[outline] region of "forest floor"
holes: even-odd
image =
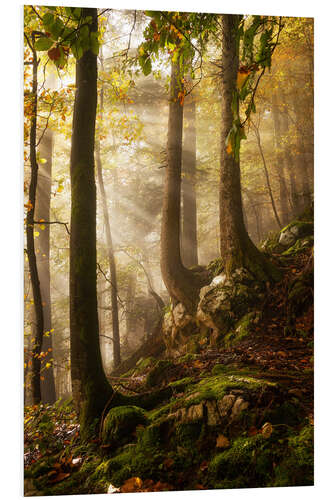
[[[271,258],[283,273],[282,281],[269,289],[262,304],[259,321],[251,323],[249,333],[234,345],[202,346],[200,352],[171,359],[142,358],[134,368],[122,376],[111,379],[115,389],[128,395],[146,394],[157,388],[173,387],[172,398],[157,399],[155,404],[141,415],[139,407],[127,407],[127,420],[115,412],[105,420],[103,430],[89,443],[81,443],[77,419],[71,401],[56,405],[25,408],[25,495],[98,493],[274,486],[313,485],[313,247],[308,247],[289,255],[272,254]],[[291,290],[297,289],[299,294],[291,296]]]

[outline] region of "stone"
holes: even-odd
[[[216,401],[214,400],[207,400],[205,406],[206,404],[207,412],[207,425],[210,426],[215,426],[219,424],[220,422],[220,418],[218,410]]]
[[[183,328],[193,319],[191,315],[187,314],[185,307],[182,303],[178,303],[173,310],[172,313],[175,326],[179,328]]]
[[[280,244],[285,247],[288,247],[292,245],[296,242],[296,235],[290,230],[286,230],[280,234],[279,240],[279,244]]]
[[[223,417],[227,416],[233,405],[236,398],[236,396],[231,394],[227,395],[226,395],[221,399],[223,400],[218,400],[217,403],[218,409],[221,417]]]
[[[203,407],[203,403],[201,403],[199,404],[190,406],[187,411],[186,418],[187,421],[194,421],[203,419],[204,412]]]
[[[238,397],[235,402],[233,406],[231,414],[231,418],[234,419],[238,417],[242,411],[248,408],[249,405],[250,404],[242,399],[244,398]]]

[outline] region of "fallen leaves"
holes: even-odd
[[[221,434],[219,434],[216,441],[216,447],[219,448],[227,448],[230,446],[230,442],[228,438]]]

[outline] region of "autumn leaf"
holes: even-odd
[[[245,67],[241,67],[238,72],[237,77],[237,86],[238,90],[241,90],[248,76],[251,72],[251,70],[250,69]]]
[[[229,137],[227,145],[226,150],[228,154],[232,154],[233,149],[232,146],[231,138]]]
[[[48,55],[50,59],[55,61],[60,59],[61,55],[59,47],[54,47],[48,51]]]
[[[226,448],[230,446],[230,442],[228,438],[221,434],[219,435],[218,436],[216,442],[216,447],[219,448]]]
[[[121,486],[120,491],[123,493],[127,493],[132,492],[139,491],[142,486],[142,480],[138,477],[134,477],[127,479],[123,485]]]

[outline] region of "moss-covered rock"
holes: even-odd
[[[288,440],[288,448],[284,452],[283,460],[278,464],[275,470],[275,478],[271,486],[302,486],[313,485],[314,481],[314,454],[313,431],[313,425],[307,425],[297,434],[290,436]]]
[[[108,413],[103,423],[102,440],[104,444],[109,444],[118,446],[134,439],[133,435],[138,425],[148,425],[148,419],[144,410],[135,406],[120,406],[111,409]]]

